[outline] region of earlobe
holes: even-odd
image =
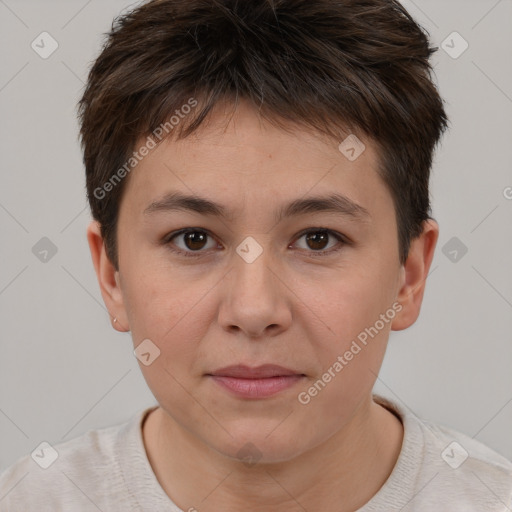
[[[120,332],[129,332],[128,322],[119,279],[119,274],[107,256],[99,222],[92,220],[87,229],[87,238],[93,263],[103,299],[107,309],[110,314],[110,319],[114,328]]]
[[[439,234],[439,227],[436,221],[430,219],[423,222],[423,230],[421,234],[411,242],[408,256],[406,261],[401,270],[400,282],[397,300],[402,306],[400,313],[395,317],[391,325],[391,329],[397,331],[405,329],[409,327],[415,322],[419,315],[426,285],[426,281],[433,258]]]

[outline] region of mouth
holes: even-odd
[[[269,397],[277,394],[295,385],[305,377],[306,375],[284,367],[268,364],[256,367],[251,367],[243,365],[238,365],[222,368],[206,375],[224,389],[238,397],[255,399]]]

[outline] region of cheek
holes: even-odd
[[[386,310],[392,306],[394,291],[390,273],[376,266],[364,265],[353,267],[347,272],[340,273],[336,279],[331,278],[327,289],[324,288],[323,299],[312,297],[316,310],[321,312],[321,316],[339,341],[343,343],[356,338],[364,329],[373,325]],[[388,275],[388,279],[382,277]]]
[[[306,410],[328,411],[328,415],[318,413],[323,419],[324,427],[338,428],[340,423],[344,423],[364,398],[370,394],[381,366],[385,353],[392,314],[388,318],[388,322],[381,320],[379,308],[370,308],[370,314],[363,308],[364,304],[358,310],[358,304],[352,303],[352,309],[340,314],[336,326],[341,334],[334,343],[325,343],[316,349],[316,353],[319,358],[321,369],[318,374],[312,376],[301,390],[302,394],[297,397],[300,404]],[[373,311],[379,311],[378,315],[374,315]]]
[[[370,266],[352,272],[339,278],[336,282],[330,284],[324,297],[323,304],[317,303],[315,309],[321,313],[321,317],[332,333],[327,337],[317,337],[317,352],[320,356],[322,373],[316,376],[320,381],[317,387],[322,389],[322,401],[336,400],[341,395],[350,400],[350,396],[359,396],[360,390],[370,391],[383,360],[392,321],[396,314],[393,304],[393,296],[392,275],[376,265],[373,271],[367,270]],[[329,389],[327,393],[323,391],[324,383]],[[388,274],[389,279],[383,279]]]
[[[168,340],[175,338],[175,333],[182,329],[189,315],[195,315],[201,308],[201,297],[205,296],[209,288],[208,284],[201,280],[188,279],[185,274],[172,269],[169,265],[148,257],[138,262],[134,260],[130,266],[126,266],[125,273],[128,277],[123,288],[123,296],[134,339],[142,337],[154,338],[155,342],[166,344]]]
[[[194,406],[183,386],[187,389],[193,387],[192,383],[199,373],[197,355],[201,341],[205,336],[207,326],[211,321],[206,310],[207,300],[200,301],[209,288],[180,281],[171,274],[165,280],[163,271],[150,270],[139,274],[139,278],[127,287],[129,318],[134,346],[136,347],[144,340],[149,339],[158,348],[158,355],[149,366],[139,363],[143,376],[156,399],[167,410],[187,410]]]

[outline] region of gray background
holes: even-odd
[[[0,471],[45,440],[53,444],[75,437],[88,430],[128,420],[138,409],[156,403],[142,377],[132,350],[131,337],[113,330],[99,292],[85,236],[89,219],[75,110],[89,66],[102,45],[102,33],[108,31],[113,17],[133,4],[122,0],[58,1],[0,0],[0,36],[2,63],[0,72],[1,152],[0,223],[0,306],[2,331],[0,341]],[[512,4],[510,0],[403,0],[412,15],[430,32],[433,43],[439,46],[455,30],[469,43],[469,48],[455,60],[442,49],[433,58],[437,79],[452,125],[436,155],[432,181],[433,212],[442,229],[420,317],[414,327],[391,335],[388,352],[376,390],[400,401],[420,416],[458,429],[512,459],[512,199],[512,150]],[[60,46],[48,59],[42,59],[30,46],[42,31],[48,31]],[[57,254],[42,263],[31,250],[42,237],[48,237],[57,248]],[[468,252],[453,263],[441,250],[453,236],[467,247]],[[454,51],[461,50],[460,40],[447,39]]]

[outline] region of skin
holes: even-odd
[[[354,511],[368,502],[386,482],[397,460],[403,439],[403,425],[390,411],[372,401],[372,389],[383,360],[390,331],[408,328],[418,316],[439,231],[435,221],[425,221],[423,233],[412,242],[405,266],[399,263],[397,225],[391,195],[377,172],[378,155],[371,140],[362,139],[367,149],[352,163],[338,151],[338,142],[300,128],[285,131],[261,120],[253,109],[243,102],[229,121],[220,109],[194,134],[181,141],[166,140],[141,161],[129,177],[120,207],[118,230],[119,270],[114,269],[106,254],[97,221],[88,227],[88,239],[103,298],[119,332],[131,331],[135,347],[148,338],[160,349],[160,356],[141,370],[159,405],[144,422],[143,438],[150,463],[163,489],[182,510],[217,511]],[[298,384],[264,400],[234,397],[205,374],[237,362],[255,366],[266,363],[278,364],[306,374]],[[300,198],[333,193],[341,193],[370,212],[363,221],[335,213],[309,213],[275,222],[274,213],[282,204]],[[308,390],[349,347],[357,335],[373,324],[396,302],[402,309],[306,406],[298,401],[298,393]],[[160,211],[145,215],[144,209],[170,191],[196,194],[222,204],[231,214],[226,219],[185,211]],[[340,243],[333,237],[318,246],[298,234],[308,228],[326,228],[346,236],[351,243]],[[247,263],[235,250],[247,236],[252,236],[264,251],[253,263]],[[203,229],[210,235],[202,244],[187,244],[184,235],[163,243],[165,236],[183,228]],[[256,446],[258,461],[244,465],[237,452],[249,442]],[[172,252],[169,247],[196,254],[200,257],[188,257]],[[322,257],[313,254],[339,248]]]

